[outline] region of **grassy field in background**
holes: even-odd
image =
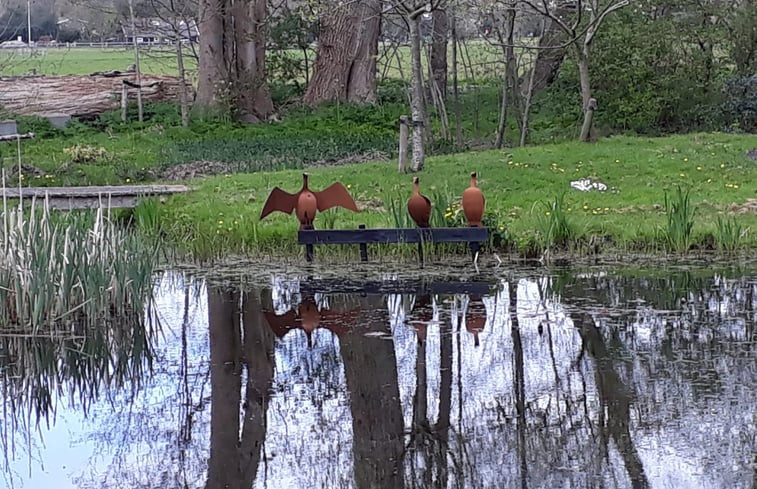
[[[28,74],[35,70],[37,74],[57,75],[77,74],[85,75],[98,71],[124,70],[134,62],[133,50],[129,47],[59,47],[57,48],[38,48],[31,50],[0,50],[0,75],[13,75]],[[497,78],[500,71],[502,55],[497,48],[479,40],[474,40],[461,44],[460,79]],[[401,74],[408,79],[410,75],[410,52],[408,46],[399,46],[396,50],[392,45],[382,43],[379,50],[378,61],[378,78],[401,78]],[[140,59],[142,70],[146,73],[175,75],[177,72],[174,47],[150,47],[142,46],[140,50]],[[186,67],[189,72],[193,72],[197,66],[188,47],[186,51]],[[300,50],[289,50],[288,54],[295,59],[302,59],[304,55]],[[315,57],[315,51],[311,48],[309,55],[311,70]]]
[[[757,164],[744,154],[757,146],[757,135],[696,134],[661,138],[611,137],[594,144],[563,143],[516,149],[482,151],[430,158],[420,177],[422,192],[435,201],[435,225],[463,225],[462,215],[455,204],[468,184],[470,171],[479,171],[480,185],[487,198],[486,224],[492,227],[501,246],[527,255],[545,249],[555,216],[552,204],[564,193],[561,218],[568,224],[570,235],[566,249],[577,253],[604,252],[665,252],[666,191],[671,198],[678,187],[690,191],[691,204],[695,209],[692,242],[698,249],[716,247],[719,240],[717,225],[718,216],[739,228],[740,245],[753,251],[757,248],[757,212],[739,212],[743,204],[757,195]],[[223,255],[231,253],[300,252],[296,243],[297,219],[278,213],[261,222],[257,217],[270,190],[276,185],[293,193],[301,187],[301,170],[288,170],[203,178],[187,182],[196,189],[187,195],[176,196],[164,204],[148,203],[136,211],[139,221],[157,228],[167,242],[175,243],[196,256]],[[363,211],[358,214],[336,209],[317,216],[316,228],[354,228],[363,223],[370,227],[391,227],[408,224],[404,205],[411,192],[411,176],[397,173],[394,161],[311,169],[311,188],[320,189],[337,180],[345,183]],[[583,192],[570,188],[570,182],[585,177],[608,185],[606,192]]]

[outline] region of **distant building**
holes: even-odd
[[[199,29],[194,19],[190,19],[189,21],[179,20],[169,22],[156,18],[139,18],[135,20],[136,32],[134,37],[131,23],[127,22],[122,23],[121,27],[125,40],[131,44],[136,36],[136,44],[170,44],[176,41],[177,30],[183,43],[199,41]]]

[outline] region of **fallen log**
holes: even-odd
[[[123,84],[136,87],[136,74],[127,72],[114,74],[95,74],[88,76],[67,75],[63,76],[24,76],[0,77],[0,107],[12,113],[23,115],[32,115],[65,114],[74,117],[88,117],[119,108]],[[153,102],[168,101],[179,102],[180,81],[177,77],[162,75],[152,75],[142,74],[142,100]],[[189,100],[193,98],[193,89],[188,82]]]

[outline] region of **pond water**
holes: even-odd
[[[102,362],[82,362],[87,353],[67,344],[44,343],[54,369],[11,366],[9,338],[1,338],[0,353],[4,406],[0,427],[4,472],[0,486],[27,488],[390,488],[413,487],[464,488],[757,488],[757,269],[650,269],[597,267],[588,269],[528,270],[409,278],[386,275],[365,279],[279,273],[249,281],[167,272],[156,278],[156,301],[148,316],[160,323],[141,348],[113,352]],[[41,339],[28,348],[43,348]]]

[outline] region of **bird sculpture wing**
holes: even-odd
[[[344,185],[339,182],[335,182],[324,190],[317,192],[313,192],[316,197],[318,211],[324,211],[333,207],[339,206],[356,212],[360,212]]]
[[[278,187],[275,187],[269,195],[262,209],[260,217],[261,220],[274,211],[280,211],[290,215],[297,205],[297,199],[299,194],[291,194],[282,190]]]
[[[282,315],[277,315],[272,311],[265,311],[264,314],[265,318],[274,334],[280,338],[284,336],[287,332],[296,327],[297,319],[296,311],[291,310]]]

